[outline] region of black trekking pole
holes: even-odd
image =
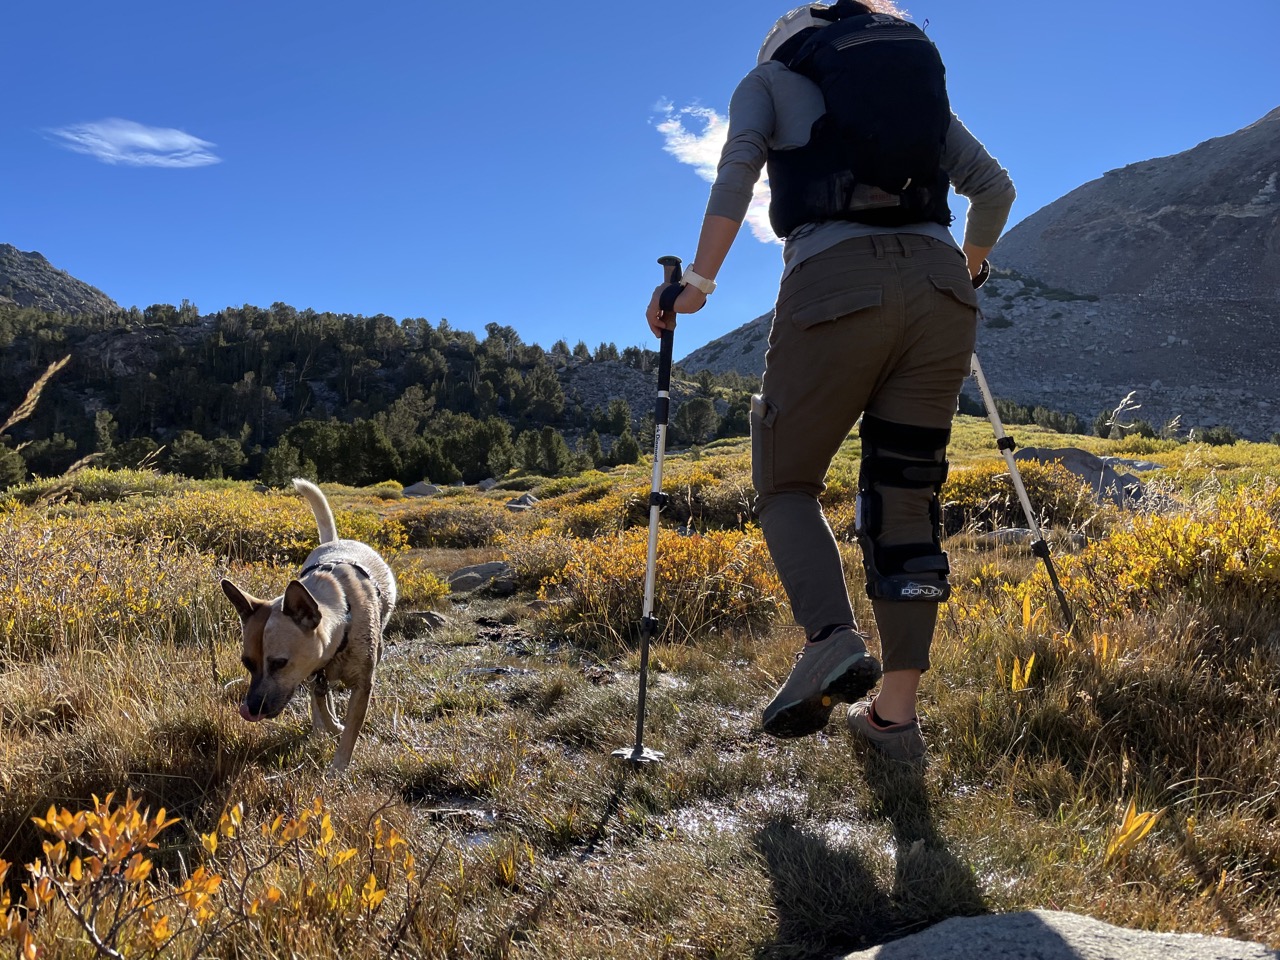
[[[988,418],[992,425],[997,447],[1004,456],[1014,487],[1029,527],[1034,538],[1031,548],[1033,554],[1042,560],[1060,605],[1069,634],[1074,631],[1074,619],[1059,580],[1051,558],[1048,544],[1035,517],[1029,498],[1013,455],[1016,445],[1013,439],[1006,435],[987,381],[975,351],[971,358],[971,372],[977,382]],[[974,289],[980,287],[990,277],[990,266],[985,259],[978,274],[973,280]]]
[[[641,642],[635,747],[615,750],[612,755],[636,765],[660,761],[665,754],[644,747],[643,742],[650,640],[658,633],[658,621],[653,615],[656,580],[657,543],[659,530],[659,512],[668,499],[661,489],[663,466],[670,402],[670,379],[673,345],[673,330],[665,329],[661,337],[657,392],[654,420],[654,451],[651,488],[649,503],[649,527],[647,561],[641,627]],[[668,255],[659,258],[668,285],[660,296],[659,304],[663,319],[673,316],[674,303],[681,290],[680,282],[682,275],[680,258]]]

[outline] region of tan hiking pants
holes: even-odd
[[[884,234],[847,240],[798,264],[783,281],[776,306],[761,394],[753,398],[751,422],[754,483],[761,528],[798,622],[810,637],[828,625],[855,623],[837,545],[818,500],[833,456],[864,412],[894,423],[949,430],[962,382],[968,374],[976,335],[977,301],[963,254],[956,247],[923,235]],[[877,601],[872,602],[879,632],[884,670],[928,668],[937,603]],[[929,511],[933,490],[894,489],[883,492],[883,522],[878,542],[887,546],[932,541],[933,525]]]

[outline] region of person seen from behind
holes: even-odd
[[[978,304],[973,282],[1003,229],[1016,193],[1008,173],[950,110],[941,60],[931,40],[890,0],[839,0],[795,8],[777,21],[731,99],[727,135],[695,251],[671,310],[686,315],[702,308],[743,221],[759,174],[768,169],[771,224],[783,243],[783,266],[760,393],[751,398],[752,469],[758,517],[772,558],[806,640],[788,677],[762,712],[763,730],[777,737],[803,737],[825,728],[836,703],[848,703],[847,724],[856,736],[890,758],[918,765],[927,757],[916,709],[921,676],[928,668],[938,606],[950,594],[938,496],[946,474],[950,426],[974,347]],[[835,537],[820,506],[825,476],[837,449],[860,420],[861,457],[856,529],[880,644],[881,666],[854,618]],[[961,245],[951,235],[950,187],[970,201]],[[654,336],[674,326],[674,315],[659,308],[660,284],[645,313]]]

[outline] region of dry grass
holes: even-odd
[[[630,635],[640,611],[633,538],[644,522],[623,509],[636,470],[549,488],[533,524],[464,548],[430,545],[392,558],[422,578],[505,553],[516,557],[524,589],[516,598],[440,597],[423,578],[416,596],[443,606],[450,622],[432,633],[413,617],[398,618],[380,667],[373,708],[348,778],[324,778],[333,742],[310,738],[302,702],[268,725],[239,720],[238,626],[215,581],[230,567],[259,593],[276,593],[291,569],[277,558],[305,545],[306,526],[289,497],[263,497],[251,511],[242,490],[161,491],[110,506],[8,506],[0,521],[0,859],[10,862],[0,937],[27,938],[50,956],[102,956],[82,924],[105,889],[134,907],[127,924],[92,921],[98,940],[131,956],[205,956],[636,957],[819,958],[896,938],[948,916],[1039,907],[1071,909],[1127,926],[1235,936],[1280,945],[1280,740],[1274,708],[1280,688],[1280,608],[1270,559],[1280,547],[1280,509],[1264,484],[1228,474],[1188,484],[1172,472],[1169,490],[1201,492],[1158,516],[1110,519],[1077,554],[1064,536],[1093,521],[1063,509],[1053,543],[1080,629],[1065,635],[1038,562],[1018,547],[989,547],[968,533],[950,539],[956,594],[944,610],[924,693],[924,727],[933,758],[923,778],[863,753],[839,726],[796,744],[763,737],[757,711],[789,667],[799,641],[762,570],[738,581],[739,603],[770,604],[771,615],[716,619],[709,587],[660,610],[668,629],[652,651],[645,743],[667,754],[661,765],[631,769],[609,755],[634,743],[638,659]],[[724,566],[708,543],[751,540],[730,509],[745,479],[743,450],[723,447],[699,460],[673,460],[672,475],[703,505],[701,536],[663,540],[664,559],[695,587]],[[63,846],[32,820],[49,810],[88,811],[114,790],[94,830],[123,829],[125,796],[179,821],[156,831],[148,876],[125,855],[113,880],[86,881],[82,839]],[[198,493],[209,517],[252,515],[270,550],[253,552],[241,539],[199,540],[189,519]],[[349,491],[339,503],[377,536],[404,535],[405,504]],[[461,532],[495,528],[491,506],[469,518],[459,496],[441,516]],[[833,475],[833,502],[843,502],[852,468],[848,450]],[[961,444],[954,459],[979,469],[995,460]],[[850,584],[865,619],[856,551],[848,546]],[[565,626],[594,616],[594,641]],[[1242,472],[1262,459],[1238,451]],[[40,862],[46,887],[23,866]],[[152,819],[125,833],[144,839]],[[550,605],[532,603],[542,582]]]

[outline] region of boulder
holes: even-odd
[[[423,497],[432,495],[440,492],[440,487],[425,481],[421,481],[403,489],[403,494],[407,497]]]
[[[1032,543],[1034,539],[1033,533],[1029,528],[1007,527],[985,532],[980,532],[975,535],[975,543],[979,546],[991,547],[1013,545],[1027,545]]]
[[[447,617],[437,611],[429,610],[421,611],[408,611],[406,615],[412,620],[414,620],[429,630],[434,630],[448,625],[449,621]]]
[[[505,505],[508,509],[517,512],[528,510],[539,502],[537,497],[530,492],[525,492],[519,496],[508,501]]]
[[[510,565],[503,561],[492,561],[461,568],[449,575],[446,581],[453,593],[470,592],[492,584],[496,591],[502,591],[509,582],[511,589],[505,593],[514,592],[514,582],[513,571]]]
[[[1032,460],[1044,463],[1059,463],[1090,487],[1099,501],[1109,501],[1119,506],[1131,505],[1142,497],[1143,489],[1142,482],[1132,476],[1119,474],[1112,464],[1093,454],[1078,448],[1043,448],[1030,447],[1017,450],[1014,454],[1015,460]],[[1122,461],[1112,460],[1118,464]]]
[[[916,934],[875,947],[845,955],[844,960],[915,960],[919,958],[944,957],[948,960],[1280,960],[1280,953],[1259,944],[1206,935],[1157,933],[1126,929],[1065,911],[1033,910],[1009,914],[951,918]]]

